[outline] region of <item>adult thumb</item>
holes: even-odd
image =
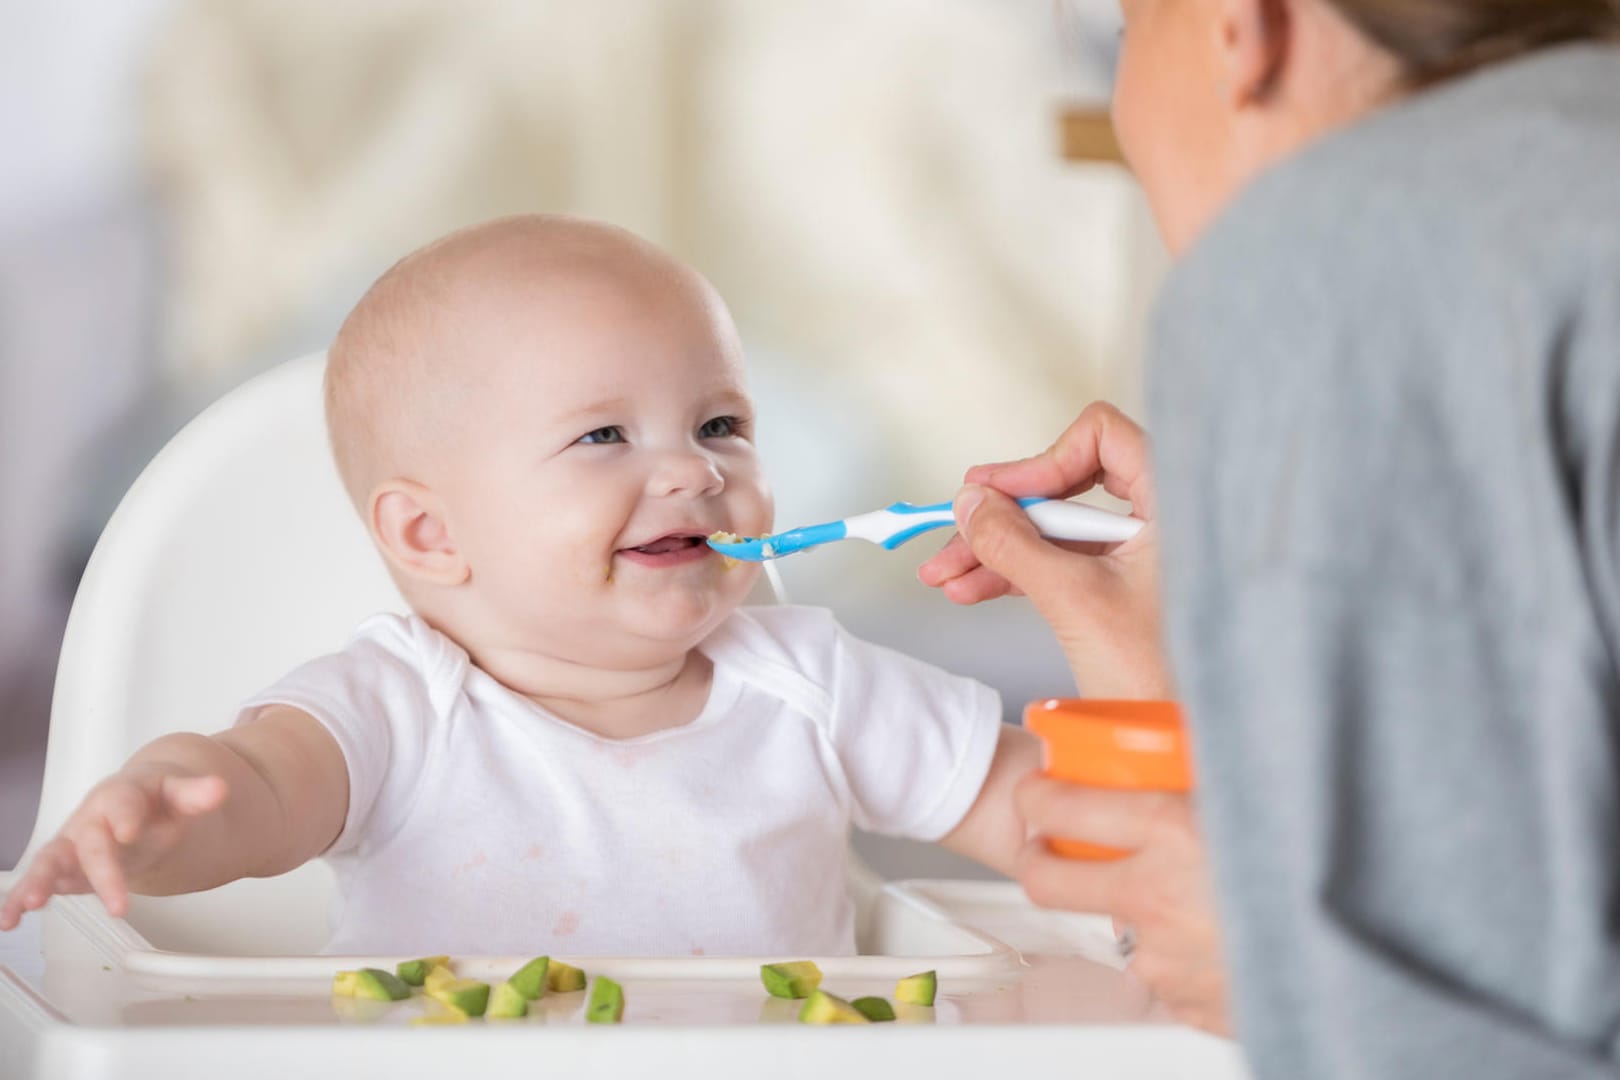
[[[1087,557],[1060,548],[1043,538],[1026,513],[1013,499],[992,488],[969,484],[960,491],[953,505],[959,530],[980,563],[1012,584],[1041,608],[1067,591],[1064,586],[1085,573]]]

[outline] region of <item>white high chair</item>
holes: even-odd
[[[147,467],[118,506],[96,546],[74,600],[58,667],[41,801],[28,853],[48,841],[90,787],[150,739],[178,730],[217,731],[230,724],[236,704],[298,663],[342,646],[350,629],[371,612],[405,608],[339,482],[325,438],[321,390],[324,355],[313,355],[277,367],[239,386],[186,425]],[[333,881],[324,864],[315,862],[280,878],[243,881],[206,893],[154,902],[136,897],[128,920],[157,946],[203,952],[310,953],[322,945]]]
[[[391,965],[396,958],[321,958],[332,875],[319,860],[289,874],[180,897],[136,898],[127,920],[112,920],[94,897],[56,898],[33,922],[39,948],[0,953],[0,1077],[202,1080],[226,1073],[244,1080],[349,1072],[403,1076],[491,1072],[543,1053],[548,1070],[603,1076],[659,1074],[673,1080],[755,1075],[785,1060],[805,1075],[870,1075],[882,1072],[1049,1071],[1052,1061],[1083,1061],[1094,1077],[1244,1080],[1241,1058],[1229,1043],[1154,1022],[1145,993],[1123,973],[1107,918],[1036,910],[1013,882],[912,881],[879,885],[869,871],[854,872],[861,956],[817,958],[834,992],[888,994],[899,976],[930,968],[938,970],[942,998],[873,1038],[844,1038],[794,1022],[799,1005],[762,994],[758,957],[571,957],[627,985],[626,1029],[609,1035],[582,1023],[578,995],[547,995],[529,1022],[500,1021],[430,1034],[407,1026],[422,1000],[389,1005],[330,997],[338,966]],[[363,616],[404,606],[346,499],[327,451],[320,392],[323,357],[311,356],[276,368],[236,389],[186,426],[147,468],[116,510],[94,552],[74,604],[59,667],[42,798],[29,852],[44,844],[91,786],[144,742],[175,729],[214,731],[229,723],[237,703],[308,656],[338,648]],[[487,981],[505,978],[522,958],[460,957],[458,971]]]

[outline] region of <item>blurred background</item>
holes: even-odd
[[[17,860],[34,821],[56,656],[76,581],[105,520],[142,467],[186,420],[232,386],[279,362],[323,348],[358,295],[397,257],[445,231],[505,212],[560,211],[606,219],[641,233],[700,268],[727,298],[745,341],[782,527],[844,516],[895,500],[947,499],[968,465],[1039,451],[1094,397],[1139,412],[1142,322],[1166,262],[1137,188],[1117,164],[1064,158],[1058,135],[1062,108],[1107,100],[1119,22],[1115,0],[344,0],[54,0],[50,5],[3,0],[7,32],[0,40],[0,685],[0,868]],[[1015,716],[1026,700],[1074,691],[1058,650],[1021,599],[959,610],[914,581],[914,568],[939,542],[921,541],[890,555],[866,546],[831,549],[781,563],[791,600],[831,607],[857,633],[991,683]],[[971,865],[919,845],[862,837],[860,850],[887,877],[973,874]]]

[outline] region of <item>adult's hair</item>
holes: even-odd
[[[1328,0],[1366,36],[1400,60],[1413,84],[1427,84],[1552,45],[1582,41],[1620,41],[1620,9],[1615,0]]]

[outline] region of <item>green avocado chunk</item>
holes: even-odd
[[[431,996],[467,1016],[474,1017],[483,1015],[488,1004],[491,989],[488,983],[466,978],[453,978],[439,984],[428,992]]]
[[[486,1015],[493,1018],[518,1018],[526,1016],[528,1011],[528,999],[520,989],[508,981],[494,985],[488,1004]]]
[[[895,992],[895,1000],[900,1003],[924,1006],[934,1006],[937,984],[936,973],[931,970],[901,979],[897,984]]]
[[[551,960],[548,965],[546,976],[546,984],[548,989],[554,992],[570,992],[582,990],[586,987],[586,974],[580,969],[559,961]]]
[[[449,967],[451,959],[447,956],[432,956],[399,962],[396,968],[396,973],[399,979],[409,985],[419,987],[423,985],[427,974],[436,966]]]
[[[530,960],[509,978],[508,982],[528,1000],[535,1000],[542,997],[547,987],[547,978],[551,960],[547,955]]]
[[[585,1011],[586,1022],[598,1024],[615,1024],[621,1021],[624,1005],[623,991],[621,986],[607,976],[597,976],[593,983]]]
[[[357,971],[340,971],[334,977],[332,991],[334,995],[355,997],[383,1001],[393,1001],[404,1000],[410,996],[410,988],[391,973],[376,968],[365,968]]]
[[[773,996],[791,999],[806,998],[819,987],[823,976],[819,968],[813,961],[796,961],[761,965],[761,979],[766,989]]]
[[[851,1006],[869,1020],[874,1022],[895,1021],[895,1012],[887,1000],[881,997],[869,996],[855,999],[850,1002]]]
[[[869,1024],[869,1019],[844,999],[818,989],[809,995],[799,1013],[799,1022],[817,1025],[844,1024]]]

